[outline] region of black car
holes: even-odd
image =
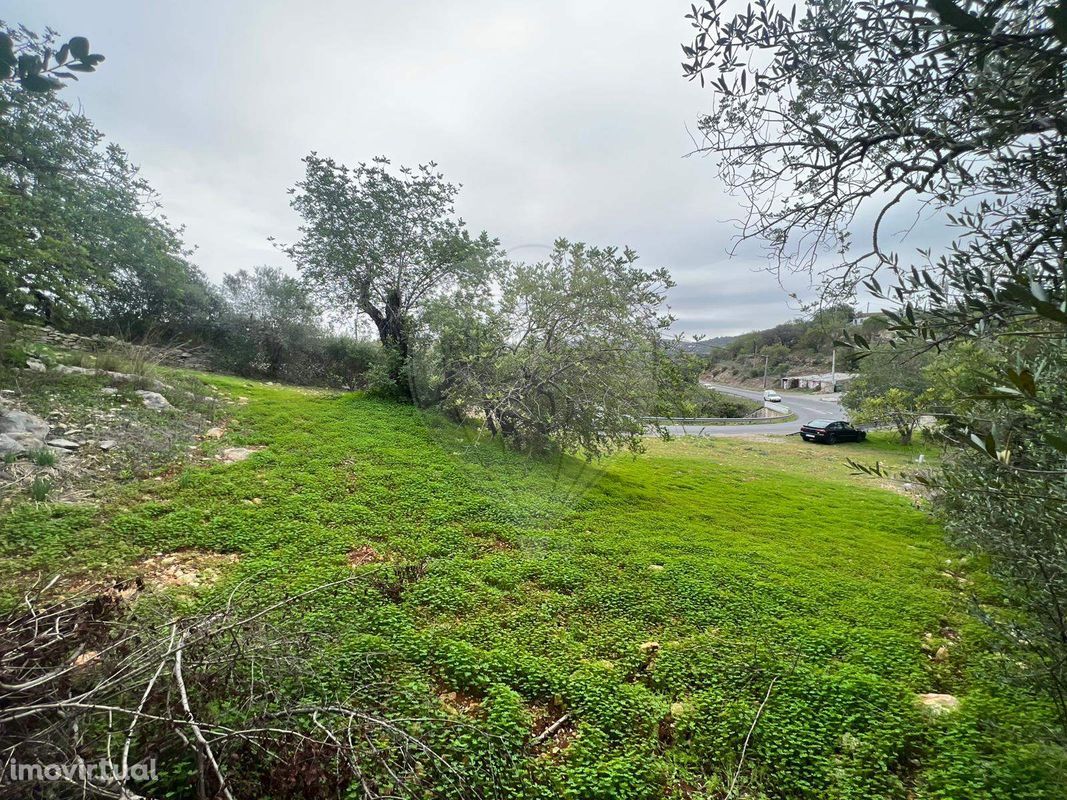
[[[804,440],[833,444],[840,442],[860,442],[865,440],[866,432],[853,427],[845,421],[837,421],[816,419],[809,422],[801,427],[801,435]]]

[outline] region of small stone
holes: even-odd
[[[214,427],[207,430],[204,434],[205,438],[216,439],[220,439],[224,434],[224,430],[220,427]]]
[[[28,369],[34,372],[46,372],[47,368],[45,364],[38,359],[32,358],[28,358],[26,361],[26,365]]]
[[[933,660],[937,662],[943,662],[948,660],[949,656],[949,650],[947,646],[943,645],[938,648],[933,657]]]
[[[919,703],[935,715],[953,711],[957,709],[959,704],[959,699],[953,695],[949,694],[935,693],[925,693],[917,696]]]
[[[118,394],[118,389],[113,387],[101,387],[101,393],[106,396],[113,396]]]
[[[98,447],[103,451],[108,451],[115,447],[117,444],[116,440],[107,439],[99,442]]]
[[[161,411],[172,407],[169,401],[162,395],[157,392],[142,390],[136,390],[134,393],[141,397],[144,407],[154,410]]]
[[[71,440],[63,438],[56,439],[48,440],[47,444],[52,447],[68,450],[75,450],[81,447],[81,443]]]
[[[72,668],[80,668],[88,665],[95,661],[99,656],[99,651],[90,650],[79,654],[71,663]]]
[[[245,460],[262,448],[234,447],[224,449],[219,456],[222,460],[228,463],[233,463]]]
[[[640,651],[647,654],[657,652],[660,648],[660,643],[656,641],[646,641],[639,646]]]
[[[654,572],[659,572],[664,570],[664,566],[659,564],[652,564],[648,566],[648,570]]]

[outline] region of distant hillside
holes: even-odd
[[[671,344],[688,353],[699,355],[708,355],[714,350],[727,346],[738,337],[733,336],[717,336],[719,337],[708,338],[697,341],[670,341]]]
[[[808,319],[801,318],[769,328],[732,337],[725,344],[707,349],[707,377],[723,383],[755,387],[762,386],[765,366],[769,385],[775,385],[780,377],[791,374],[830,371],[834,341],[845,328],[857,327],[870,339],[886,328],[886,321],[881,316],[858,313],[845,305],[820,311]],[[851,359],[838,347],[837,370],[849,371]]]

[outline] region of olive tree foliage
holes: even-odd
[[[351,168],[313,152],[304,159],[305,176],[291,191],[291,206],[303,217],[299,241],[283,248],[299,267],[305,279],[335,306],[366,314],[375,325],[381,344],[391,352],[390,376],[402,394],[409,395],[407,371],[412,330],[423,307],[432,298],[462,285],[483,280],[486,260],[497,245],[485,234],[473,239],[453,209],[459,187],[446,181],[433,163],[392,169],[389,159],[379,157]]]
[[[58,34],[49,28],[43,36],[22,26],[11,28],[0,19],[0,82],[25,92],[36,93],[48,93],[64,87],[66,81],[78,79],[76,73],[95,72],[97,66],[105,60],[104,55],[91,52],[88,39],[83,36],[76,36],[57,47]],[[0,101],[0,114],[5,110],[8,100]]]
[[[864,3],[847,0],[823,0],[781,11],[763,0],[732,16],[723,0],[711,0],[688,15],[697,31],[683,67],[688,77],[710,82],[715,91],[714,110],[699,120],[705,151],[717,154],[725,183],[743,195],[749,212],[740,235],[766,240],[780,269],[824,269],[829,294],[846,294],[881,268],[906,269],[888,245],[884,224],[895,208],[919,205],[960,227],[959,256],[993,268],[1006,279],[1025,274],[1062,287],[1062,275],[1047,269],[1046,257],[1059,252],[1065,200],[1060,189],[1065,164],[1067,7],[1020,0],[997,0]],[[853,247],[852,228],[859,221],[867,234]],[[828,255],[840,254],[836,269],[826,269]],[[941,290],[936,275],[929,288]]]
[[[231,312],[228,319],[231,346],[240,343],[240,354],[231,350],[230,354],[246,362],[242,367],[276,378],[291,359],[290,352],[298,350],[318,333],[319,314],[300,281],[283,273],[277,268],[261,266],[251,272],[244,270],[225,275],[222,282],[222,292]]]
[[[528,452],[552,450],[595,458],[622,448],[639,451],[644,427],[639,417],[650,412],[657,399],[656,370],[663,346],[661,336],[671,321],[664,308],[665,291],[673,284],[665,269],[647,271],[636,266],[637,255],[630,249],[600,248],[558,239],[547,261],[536,265],[503,263],[494,293],[468,296],[453,305],[447,324],[440,325],[436,349],[442,403],[458,416],[474,416],[484,421],[487,431]]]
[[[850,413],[855,423],[891,425],[899,436],[902,444],[909,444],[923,416],[936,410],[935,395],[928,376],[931,360],[929,355],[913,355],[903,364],[892,350],[884,349],[870,352],[860,363],[858,375],[852,380],[841,403]]]
[[[725,180],[744,195],[749,211],[740,235],[767,241],[778,269],[819,271],[828,295],[848,294],[860,286],[887,303],[888,339],[900,351],[982,352],[939,386],[946,437],[954,444],[941,475],[933,479],[936,508],[959,541],[993,554],[993,567],[1012,581],[1035,628],[1011,640],[1039,662],[1067,726],[1067,586],[1064,571],[1067,536],[1067,398],[1063,396],[1067,316],[1067,3],[1023,0],[929,0],[919,3],[865,3],[831,0],[782,11],[762,1],[737,14],[726,13],[721,0],[712,0],[688,15],[697,32],[686,48],[686,75],[711,83],[716,105],[701,121],[707,151],[717,153]],[[905,211],[942,223],[955,240],[941,252],[924,251],[914,264],[893,251],[889,235]],[[864,336],[846,337],[861,353],[870,347]]]
[[[273,267],[262,266],[225,275],[220,289],[226,312],[220,316],[220,332],[214,348],[216,365],[226,370],[249,376],[264,377],[296,383],[356,388],[363,384],[380,351],[377,345],[330,332],[324,323],[322,311],[303,282]]]

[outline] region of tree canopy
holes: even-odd
[[[466,303],[439,343],[444,402],[461,415],[476,409],[492,434],[499,435],[524,449],[554,448],[595,458],[622,447],[638,450],[645,427],[639,416],[651,412],[657,400],[656,367],[663,332],[672,321],[663,308],[666,289],[673,285],[665,269],[647,271],[636,266],[637,256],[633,251],[594,247],[559,239],[546,262],[537,264],[507,264],[497,276],[499,298],[483,295],[480,304]]]
[[[454,203],[459,187],[446,181],[433,163],[393,170],[388,158],[379,157],[351,168],[313,152],[304,159],[305,177],[291,191],[293,208],[303,217],[299,240],[283,249],[297,264],[306,280],[334,305],[367,314],[376,327],[382,344],[396,352],[397,363],[393,377],[406,392],[405,368],[414,317],[431,297],[455,286],[483,278],[486,263],[496,245],[485,233],[473,239],[454,211]]]

